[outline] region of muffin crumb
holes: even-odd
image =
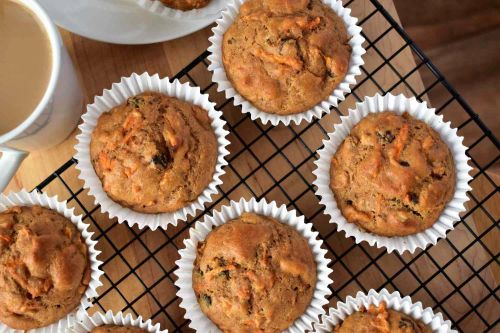
[[[19,206],[10,208],[0,213],[0,321],[13,329],[28,330],[43,327],[56,322],[72,311],[79,305],[80,301],[90,282],[90,265],[87,247],[79,231],[74,224],[63,216],[52,210],[40,206],[26,207]]]
[[[112,200],[135,211],[145,213],[158,213],[173,212],[188,205],[195,200],[212,181],[217,159],[217,141],[208,112],[200,107],[160,93],[146,92],[136,96],[130,97],[125,104],[116,107],[100,116],[91,138],[90,148],[91,160],[97,175],[100,179],[104,190]]]
[[[368,309],[362,308],[358,311],[348,316],[342,323],[335,327],[332,333],[357,333],[361,332],[380,333],[432,333],[432,330],[426,325],[420,321],[413,318],[403,313],[387,308],[386,302],[382,301],[377,308],[372,303]]]
[[[439,134],[423,122],[406,113],[399,115],[393,112],[388,111],[368,115],[355,126],[339,147],[332,159],[330,173],[330,187],[334,194],[337,205],[348,222],[354,223],[368,232],[384,236],[404,236],[420,232],[432,226],[453,196],[455,184],[455,169],[452,155],[446,143],[440,138]]]
[[[348,36],[344,22],[334,11],[320,0],[248,0],[241,5],[239,14],[224,35],[222,49],[223,64],[228,78],[239,93],[257,108],[265,112],[283,115],[304,112],[326,99],[344,78],[348,69],[351,52]]]
[[[316,284],[316,264],[307,240],[291,227],[281,223],[272,218],[252,213],[243,213],[240,217],[216,228],[209,233],[205,241],[199,243],[193,271],[193,288],[202,311],[224,332],[281,332],[291,325],[309,306]]]
[[[199,9],[207,6],[210,2],[210,0],[160,0],[162,3],[168,7],[184,11],[187,11],[195,9]]]
[[[147,333],[149,332],[145,330],[137,327],[126,326],[110,325],[105,325],[93,329],[90,333]]]

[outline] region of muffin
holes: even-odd
[[[147,333],[149,332],[145,330],[137,327],[124,326],[110,325],[105,325],[93,329],[90,333]]]
[[[331,162],[330,175],[330,187],[340,210],[348,222],[354,223],[366,231],[383,236],[405,236],[420,232],[432,226],[436,221],[446,205],[453,197],[456,178],[453,157],[448,147],[436,131],[423,122],[406,113],[402,115],[387,111],[370,114],[353,127],[350,133],[338,148]]]
[[[228,222],[212,230],[203,242],[199,243],[193,271],[193,288],[201,309],[223,332],[280,332],[290,326],[297,318],[301,316],[309,305],[316,285],[316,264],[311,250],[306,240],[295,229],[272,218],[251,213],[244,213],[238,218]]]
[[[88,286],[90,279],[90,264],[87,247],[80,233],[74,224],[61,215],[49,209],[38,206],[31,207],[14,207],[0,213],[0,321],[10,327],[15,329],[26,330],[43,327],[58,321],[76,308]]]
[[[242,4],[239,14],[223,36],[222,59],[227,77],[238,93],[260,110],[271,114],[286,115],[300,113],[308,110],[327,98],[344,78],[348,69],[352,49],[348,43],[349,39],[344,22],[334,11],[320,0],[248,0]]]
[[[100,116],[91,137],[90,150],[91,161],[97,175],[101,181],[104,190],[112,200],[135,211],[143,213],[160,213],[173,212],[191,203],[199,196],[212,180],[217,159],[217,140],[207,111],[193,104],[156,92],[146,92],[128,99],[125,104],[116,107]]]
[[[211,0],[159,0],[168,7],[181,10],[184,11],[206,7],[210,1]]]
[[[386,308],[385,302],[381,302],[378,308],[371,304],[367,311],[364,307],[359,311],[348,316],[341,324],[334,328],[333,333],[432,333],[432,331],[429,327],[418,320],[415,320],[406,314]]]

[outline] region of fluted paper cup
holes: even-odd
[[[222,112],[215,110],[215,103],[210,102],[207,94],[201,94],[199,87],[193,87],[186,83],[180,83],[177,79],[170,83],[168,78],[159,79],[158,73],[152,76],[147,73],[140,75],[134,73],[128,78],[123,77],[119,83],[113,83],[111,90],[104,90],[103,95],[96,97],[94,103],[87,106],[87,112],[82,116],[83,122],[79,127],[81,134],[77,135],[76,153],[75,158],[79,161],[76,167],[80,172],[79,178],[84,181],[84,188],[89,189],[89,194],[95,197],[95,203],[101,205],[101,210],[108,213],[111,218],[116,217],[120,223],[126,221],[131,228],[136,224],[141,229],[147,226],[155,231],[158,227],[166,229],[169,224],[177,225],[178,220],[186,220],[189,215],[194,216],[197,210],[203,209],[205,203],[210,202],[213,195],[218,194],[217,186],[222,184],[221,177],[224,173],[223,167],[228,164],[225,158],[230,152],[226,149],[229,142],[225,137],[230,133],[224,129],[225,122],[222,118]],[[91,136],[100,115],[126,102],[128,98],[147,91],[160,92],[172,97],[197,105],[206,110],[212,122],[212,128],[216,136],[218,145],[218,156],[212,180],[194,202],[174,212],[151,214],[137,212],[112,200],[103,189],[101,181],[97,175],[91,162],[90,149]]]
[[[104,314],[98,312],[91,316],[85,315],[80,319],[69,327],[65,332],[68,333],[87,333],[100,326],[107,325],[114,325],[134,327],[140,328],[151,333],[168,333],[168,330],[161,330],[160,324],[153,325],[151,319],[145,320],[140,316],[136,319],[130,314],[124,315],[121,311],[115,314],[111,311],[109,311]]]
[[[348,316],[358,311],[363,307],[367,309],[371,305],[378,306],[381,302],[385,302],[388,310],[390,309],[401,312],[415,319],[420,321],[431,328],[434,333],[459,333],[451,328],[451,322],[448,320],[444,320],[441,313],[434,313],[431,307],[424,308],[421,302],[413,303],[409,296],[402,298],[398,292],[389,293],[386,289],[382,289],[379,293],[372,289],[366,294],[358,292],[355,298],[348,296],[345,302],[337,302],[337,308],[330,308],[329,313],[321,316],[321,322],[315,323],[313,332],[320,333],[329,333],[333,332],[334,327],[340,324]]]
[[[330,107],[334,107],[338,106],[338,102],[344,100],[346,94],[350,93],[350,86],[356,84],[355,77],[361,73],[360,66],[364,64],[362,56],[366,52],[362,45],[365,40],[361,33],[361,28],[355,24],[358,20],[350,15],[351,9],[343,7],[341,0],[322,0],[324,4],[332,8],[335,13],[341,18],[347,29],[347,33],[349,37],[349,43],[352,49],[349,66],[344,79],[333,91],[329,97],[310,109],[301,113],[286,115],[279,115],[261,111],[239,94],[227,77],[222,58],[222,49],[223,37],[225,33],[239,14],[240,7],[246,0],[232,0],[225,10],[222,11],[222,17],[216,21],[217,26],[212,29],[214,34],[208,39],[211,43],[208,49],[211,53],[208,57],[210,64],[207,68],[213,72],[212,81],[218,84],[217,91],[224,91],[227,99],[234,98],[233,102],[235,106],[241,105],[242,113],[249,113],[252,120],[260,119],[264,125],[269,122],[273,125],[277,126],[280,122],[288,126],[292,121],[298,124],[302,121],[311,122],[313,118],[321,118],[324,113],[330,113]]]
[[[82,221],[82,215],[74,215],[74,208],[68,208],[67,201],[59,201],[57,196],[49,197],[46,193],[30,192],[23,190],[19,192],[12,192],[7,195],[0,194],[0,212],[4,211],[11,207],[20,206],[41,206],[52,210],[62,215],[72,222],[80,232],[87,246],[91,272],[90,281],[87,289],[82,296],[79,306],[65,317],[55,323],[41,328],[29,330],[30,333],[42,333],[63,332],[71,324],[76,320],[77,316],[85,312],[86,309],[92,306],[91,299],[98,296],[97,288],[101,286],[100,278],[104,273],[100,269],[102,262],[96,258],[101,252],[95,248],[97,242],[91,239],[94,233],[89,231],[89,225]],[[20,333],[25,331],[10,328],[0,322],[0,333]]]
[[[354,237],[356,243],[366,242],[379,248],[386,248],[389,253],[395,250],[401,253],[408,251],[412,253],[418,248],[424,249],[430,244],[435,245],[440,238],[445,238],[447,231],[454,229],[454,222],[460,220],[459,214],[466,210],[464,203],[468,201],[467,193],[471,188],[468,183],[473,178],[468,174],[472,169],[468,164],[469,159],[466,155],[466,148],[462,143],[464,138],[457,135],[457,129],[452,129],[450,122],[444,122],[442,115],[436,115],[434,108],[428,108],[426,102],[418,102],[415,97],[408,98],[403,95],[396,96],[389,94],[382,96],[378,94],[372,97],[365,97],[364,101],[356,104],[356,109],[349,109],[348,116],[341,116],[341,123],[335,125],[334,132],[328,135],[328,139],[323,141],[324,147],[318,151],[319,158],[315,163],[317,167],[313,172],[316,178],[312,183],[317,187],[316,195],[321,197],[320,203],[325,206],[325,213],[330,215],[330,223],[336,223],[339,231],[344,231],[347,237]],[[339,146],[349,134],[352,128],[365,117],[369,114],[385,111],[392,111],[398,114],[408,113],[415,118],[422,121],[439,133],[440,137],[448,146],[453,156],[456,173],[456,179],[454,196],[445,208],[433,226],[423,231],[409,236],[393,237],[380,236],[363,230],[354,223],[350,223],[345,219],[337,205],[334,195],[330,187],[330,173],[331,161]]]
[[[185,11],[169,7],[162,2],[158,0],[135,0],[139,6],[154,14],[162,16],[167,18],[183,20],[197,20],[211,18],[214,20],[220,16],[220,12],[225,8],[226,4],[226,0],[210,0],[207,6],[201,8],[189,10]]]
[[[244,212],[250,212],[271,217],[296,229],[308,242],[317,265],[317,281],[311,302],[306,311],[284,332],[303,332],[307,329],[312,329],[312,322],[325,312],[323,306],[328,303],[326,297],[332,293],[328,287],[333,282],[329,277],[333,270],[328,267],[330,260],[325,257],[327,251],[321,248],[323,241],[317,238],[319,233],[312,231],[312,223],[305,223],[304,216],[297,216],[296,210],[288,211],[285,205],[278,206],[275,202],[268,203],[264,200],[257,201],[253,198],[249,201],[242,199],[238,202],[231,201],[229,206],[223,206],[220,211],[215,211],[212,216],[206,216],[204,222],[198,221],[190,231],[190,238],[183,241],[186,248],[179,251],[181,257],[176,263],[178,268],[175,272],[178,278],[175,284],[179,289],[177,294],[181,299],[180,306],[186,310],[185,318],[190,320],[190,327],[200,332],[210,333],[221,332],[213,322],[201,311],[192,286],[192,276],[194,261],[196,257],[198,243],[206,238],[212,229],[238,217]]]

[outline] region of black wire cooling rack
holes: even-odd
[[[174,286],[177,253],[192,224],[230,200],[253,197],[276,201],[296,210],[314,224],[325,244],[334,271],[330,307],[359,291],[385,288],[399,291],[443,314],[461,332],[498,332],[500,312],[498,281],[500,276],[498,252],[499,203],[498,180],[490,171],[499,160],[499,143],[493,134],[377,0],[352,0],[346,4],[359,19],[366,42],[365,64],[352,92],[331,114],[307,124],[273,127],[252,121],[221,94],[217,92],[208,72],[207,52],[203,53],[174,77],[201,87],[224,113],[231,135],[229,163],[219,193],[205,209],[187,223],[181,222],[165,231],[132,228],[108,219],[93,202],[77,178],[76,160],[71,159],[35,188],[67,199],[92,227],[96,234],[105,273],[102,279],[104,283],[91,311],[121,310],[153,319],[171,332],[190,332]],[[384,94],[390,92],[416,96],[421,101],[431,101],[438,114],[443,114],[465,139],[474,174],[467,209],[448,236],[436,245],[409,255],[388,254],[365,243],[358,245],[330,224],[314,194],[312,169],[322,141],[341,115],[366,95],[378,93]],[[402,56],[413,61],[402,61]]]

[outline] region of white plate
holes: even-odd
[[[139,7],[134,0],[39,0],[39,2],[56,24],[72,32],[95,40],[119,44],[147,44],[165,41],[184,36],[201,29],[214,22],[218,15],[203,19],[186,21],[170,19],[155,15]]]

